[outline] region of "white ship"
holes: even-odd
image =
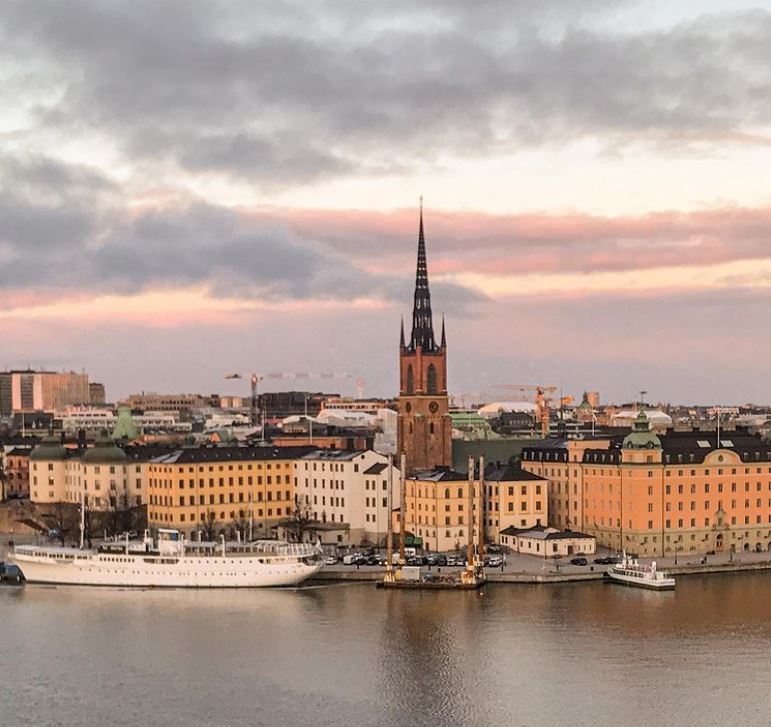
[[[620,563],[608,566],[607,575],[612,581],[628,585],[656,590],[670,590],[675,588],[675,578],[670,576],[667,572],[658,570],[655,560],[650,565],[640,564],[636,558],[628,557],[625,552]]]
[[[159,529],[157,542],[146,534],[142,542],[123,541],[108,543],[96,549],[85,549],[49,546],[17,545],[7,559],[19,567],[28,583],[155,588],[245,588],[287,586],[297,585],[318,571],[323,566],[318,547],[272,540],[261,540],[245,543],[188,541],[177,530]]]

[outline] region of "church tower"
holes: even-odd
[[[408,342],[405,338],[404,323],[402,319],[400,347],[400,387],[398,413],[398,451],[406,454],[406,473],[452,464],[451,426],[447,388],[447,352],[444,321],[442,321],[441,340],[438,346],[435,340],[428,278],[422,207],[421,202],[415,291],[411,334]]]

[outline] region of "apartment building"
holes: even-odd
[[[389,470],[387,457],[372,450],[320,450],[308,454],[296,461],[294,473],[297,493],[313,518],[322,524],[331,523],[347,524],[349,531],[349,542],[353,544],[365,543],[382,544],[387,536],[389,515],[388,502]],[[393,482],[392,499],[392,509],[399,508],[399,469],[393,466],[391,477]]]
[[[242,529],[246,520],[250,522],[254,536],[267,536],[275,525],[291,516],[295,497],[294,468],[296,460],[312,451],[312,447],[249,447],[226,446],[186,448],[178,449],[150,460],[146,466],[146,500],[148,507],[148,523],[152,526],[176,528],[192,536],[211,519],[218,530],[236,527]]]

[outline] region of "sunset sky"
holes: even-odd
[[[597,388],[605,401],[629,401],[643,388],[653,401],[723,403],[771,400],[771,2],[655,1],[443,2],[44,2],[2,2],[0,9],[0,365],[85,369],[116,398],[137,390],[244,393],[248,383],[222,380],[227,372],[338,371],[364,377],[366,395],[395,394],[400,316],[410,316],[420,194],[424,197],[428,259],[434,311],[447,317],[451,393],[476,392],[496,383],[555,384],[574,394]],[[352,382],[314,386],[353,394]]]

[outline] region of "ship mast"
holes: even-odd
[[[84,491],[81,491],[80,516],[80,544],[79,546],[81,550],[84,548],[84,541],[85,519],[85,496]]]

